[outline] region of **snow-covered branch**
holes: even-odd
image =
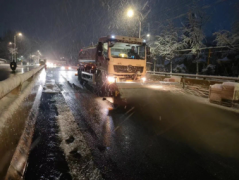
[[[169,22],[167,26],[163,27],[163,29],[160,35],[156,36],[156,40],[155,41],[152,45],[151,50],[152,48],[152,53],[153,57],[160,56],[164,58],[166,60],[171,60],[176,56],[176,52],[175,51],[182,48],[183,46],[182,42],[180,40],[178,32],[178,29],[173,26],[172,22]]]

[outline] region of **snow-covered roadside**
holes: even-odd
[[[101,175],[100,171],[94,164],[90,150],[87,145],[82,133],[81,132],[73,116],[71,111],[67,105],[62,95],[60,94],[56,96],[55,97],[56,105],[58,112],[58,116],[56,117],[58,125],[59,125],[60,133],[59,135],[62,140],[61,144],[61,148],[63,149],[65,154],[66,160],[68,164],[72,178],[73,179],[87,179],[94,180],[103,179]]]

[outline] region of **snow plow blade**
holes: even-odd
[[[119,107],[126,106],[127,104],[127,94],[133,93],[132,92],[132,90],[135,89],[135,90],[137,89],[141,89],[145,88],[145,84],[147,83],[137,82],[132,81],[130,82],[122,82],[116,83],[116,84],[115,88],[116,86],[115,92],[113,98],[113,102],[114,106]]]

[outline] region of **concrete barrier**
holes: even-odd
[[[209,101],[212,102],[216,102],[221,103],[222,86],[222,84],[216,84],[214,85],[210,85],[209,92]]]
[[[34,69],[30,71],[23,74],[17,75],[13,77],[12,77],[0,82],[0,99],[6,95],[19,86],[20,86],[27,80],[33,76],[45,66],[41,66],[39,67]]]
[[[180,83],[181,81],[181,77],[177,76],[171,76],[171,79],[172,77],[175,81],[176,82]]]
[[[173,78],[165,78],[164,81],[167,82],[175,82],[177,81]]]
[[[29,74],[29,78],[23,79],[23,83],[5,95],[0,100],[0,176],[2,180],[8,170],[7,179],[21,179],[25,168],[27,164],[27,157],[30,149],[31,141],[34,129],[35,119],[37,115],[42,89],[44,82],[45,75],[45,71],[40,71],[41,67],[40,67],[33,71]]]
[[[223,103],[225,102],[231,104],[234,102],[238,102],[239,100],[239,83],[231,82],[224,82],[221,84],[210,85],[209,94],[209,98],[210,102],[214,102]]]
[[[238,101],[239,99],[239,83],[231,82],[224,82],[222,85],[222,99],[233,101]]]

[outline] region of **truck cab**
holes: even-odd
[[[121,36],[107,36],[99,39],[99,40],[97,45],[82,49],[79,54],[78,80],[86,82],[96,85],[97,89],[108,89],[104,91],[112,91],[117,83],[126,82],[128,81],[143,82],[147,79],[145,78],[146,72],[146,59],[149,54],[149,49],[146,45],[146,43],[143,39],[131,37]]]
[[[140,80],[145,78],[146,70],[146,56],[147,58],[146,49],[146,44],[143,39],[121,36],[108,36],[99,39],[99,42],[97,48],[97,59],[96,64],[98,69],[102,71],[106,71],[107,73],[108,79],[113,80],[113,79],[117,82],[123,82],[129,80]]]

